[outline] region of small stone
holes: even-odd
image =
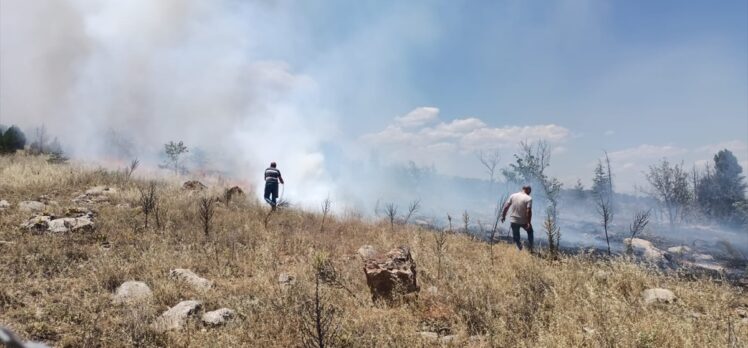
[[[236,316],[236,314],[233,310],[226,308],[222,308],[217,310],[209,312],[204,313],[201,318],[203,323],[207,325],[211,325],[216,326],[225,324]]]
[[[182,281],[188,284],[196,290],[200,291],[204,291],[208,290],[213,287],[213,282],[207,279],[201,277],[196,274],[188,269],[174,269],[170,271],[170,278]]]
[[[671,247],[667,249],[668,252],[673,254],[680,255],[687,254],[691,252],[691,248],[687,246],[678,246],[674,247]]]
[[[296,279],[295,275],[290,274],[286,273],[281,273],[278,277],[278,283],[282,285],[283,286],[291,286],[295,284],[296,283]]]
[[[138,281],[127,281],[120,285],[115,292],[113,299],[114,304],[131,304],[147,302],[152,298],[152,292],[146,283]]]
[[[642,291],[642,297],[645,303],[645,304],[660,303],[673,303],[676,299],[675,294],[671,291],[667,289],[657,288],[653,288]]]
[[[36,201],[23,201],[18,203],[18,208],[20,211],[29,212],[40,212],[45,210],[47,206],[43,203]]]
[[[435,286],[429,286],[427,289],[427,293],[434,296],[438,294],[438,288]]]
[[[424,331],[419,333],[421,337],[426,339],[433,340],[438,340],[439,338],[438,334],[434,332],[428,332]]]
[[[444,343],[450,343],[458,338],[457,337],[456,335],[448,335],[441,337],[440,341],[441,340]]]
[[[163,332],[171,330],[179,330],[183,328],[189,317],[195,314],[200,310],[202,303],[194,300],[190,300],[186,301],[183,301],[171,308],[161,314],[151,326],[154,331],[159,332]]]
[[[0,200],[0,211],[10,208],[10,205],[8,201],[4,200]]]
[[[372,258],[376,256],[377,255],[377,251],[376,250],[373,246],[369,245],[365,245],[360,247],[357,251],[362,260],[367,260]]]

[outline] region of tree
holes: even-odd
[[[652,189],[650,193],[663,207],[668,216],[669,223],[673,226],[681,219],[684,208],[686,208],[691,200],[691,192],[689,186],[689,173],[683,168],[682,164],[671,165],[667,159],[663,159],[660,164],[650,166],[646,177]]]
[[[49,147],[48,142],[48,135],[46,129],[47,128],[43,125],[35,129],[34,134],[34,139],[30,145],[30,152],[35,155],[39,155],[47,153]]]
[[[184,171],[181,161],[181,156],[189,151],[182,141],[175,143],[174,141],[170,141],[164,145],[164,150],[167,157],[167,162],[161,165],[164,168],[169,168],[174,170],[175,176]]]
[[[5,153],[13,153],[17,150],[24,149],[26,144],[26,137],[24,133],[16,126],[12,126],[0,134],[0,152]]]
[[[596,211],[600,217],[600,221],[603,227],[606,240],[608,256],[611,256],[609,233],[609,229],[614,217],[613,196],[612,173],[609,156],[605,151],[605,165],[600,158],[594,171],[592,193],[595,200]]]
[[[558,200],[562,185],[558,179],[548,176],[545,172],[550,163],[551,148],[547,142],[541,140],[534,143],[520,142],[520,153],[514,155],[515,159],[515,163],[511,163],[508,168],[503,169],[502,173],[508,180],[517,184],[538,184],[547,203],[546,212],[546,219],[544,224],[548,238],[551,256],[555,258],[560,242],[560,229],[557,229],[558,211]]]
[[[577,179],[577,181],[575,185],[572,189],[573,194],[576,199],[582,200],[582,199],[586,198],[586,194],[584,185],[581,181],[581,179]]]
[[[726,149],[718,152],[714,157],[714,168],[707,167],[706,171],[703,176],[697,179],[697,186],[694,191],[696,198],[703,212],[711,217],[725,220],[731,223],[739,223],[739,211],[736,207],[740,206],[740,203],[746,201],[745,193],[746,187],[742,173],[742,168],[731,151]]]
[[[476,155],[483,166],[484,166],[489,178],[489,194],[493,192],[493,187],[495,182],[496,176],[496,169],[499,163],[501,158],[500,154],[498,150],[496,150],[487,152],[481,151]]]

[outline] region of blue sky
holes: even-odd
[[[88,159],[102,154],[107,130],[114,129],[142,145],[142,156],[157,153],[165,141],[179,139],[214,154],[215,160],[242,177],[261,169],[272,159],[302,168],[289,172],[289,180],[300,182],[298,195],[317,199],[335,190],[329,174],[352,160],[374,158],[381,162],[415,161],[449,175],[482,177],[476,151],[499,150],[506,167],[520,140],[548,139],[554,149],[550,173],[570,185],[578,178],[589,184],[593,166],[605,149],[610,153],[618,189],[629,192],[645,184],[642,172],[661,158],[703,167],[717,150],[729,147],[748,168],[748,1],[641,1],[579,0],[411,1],[161,0],[102,1],[3,0],[0,4],[0,123],[18,124],[27,129],[43,124],[54,130],[72,155]]]
[[[481,119],[488,127],[527,126],[553,124],[568,128],[569,134],[555,146],[562,148],[555,157],[554,171],[568,183],[577,176],[588,181],[592,165],[605,149],[614,154],[614,163],[621,167],[622,186],[643,185],[641,171],[659,158],[703,164],[720,145],[733,147],[743,164],[747,163],[745,144],[748,139],[748,6],[746,1],[499,1],[398,2],[376,1],[359,6],[346,3],[316,9],[318,15],[306,22],[317,45],[311,57],[326,60],[328,51],[355,42],[355,50],[370,53],[369,60],[352,60],[344,71],[356,81],[336,82],[343,86],[362,86],[367,93],[350,98],[349,93],[359,93],[358,87],[329,93],[341,93],[336,106],[343,115],[341,128],[358,135],[386,128],[394,118],[422,106],[438,107],[440,119],[447,121],[471,117]],[[441,163],[450,160],[422,153],[413,153],[414,160],[434,163],[449,173],[468,163],[467,159],[454,161],[459,167]],[[504,158],[509,159],[512,151],[507,148]]]

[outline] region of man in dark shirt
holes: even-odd
[[[281,172],[277,169],[277,165],[275,162],[271,162],[270,167],[265,170],[264,178],[266,183],[265,187],[264,196],[265,200],[269,203],[274,210],[276,206],[276,201],[278,197],[278,187],[279,183],[284,185],[284,181],[281,175]]]

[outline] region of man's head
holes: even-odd
[[[276,168],[277,166],[276,162],[271,162],[270,165],[271,168]]]
[[[525,185],[522,187],[522,191],[529,195],[530,194],[532,190],[530,185]]]

